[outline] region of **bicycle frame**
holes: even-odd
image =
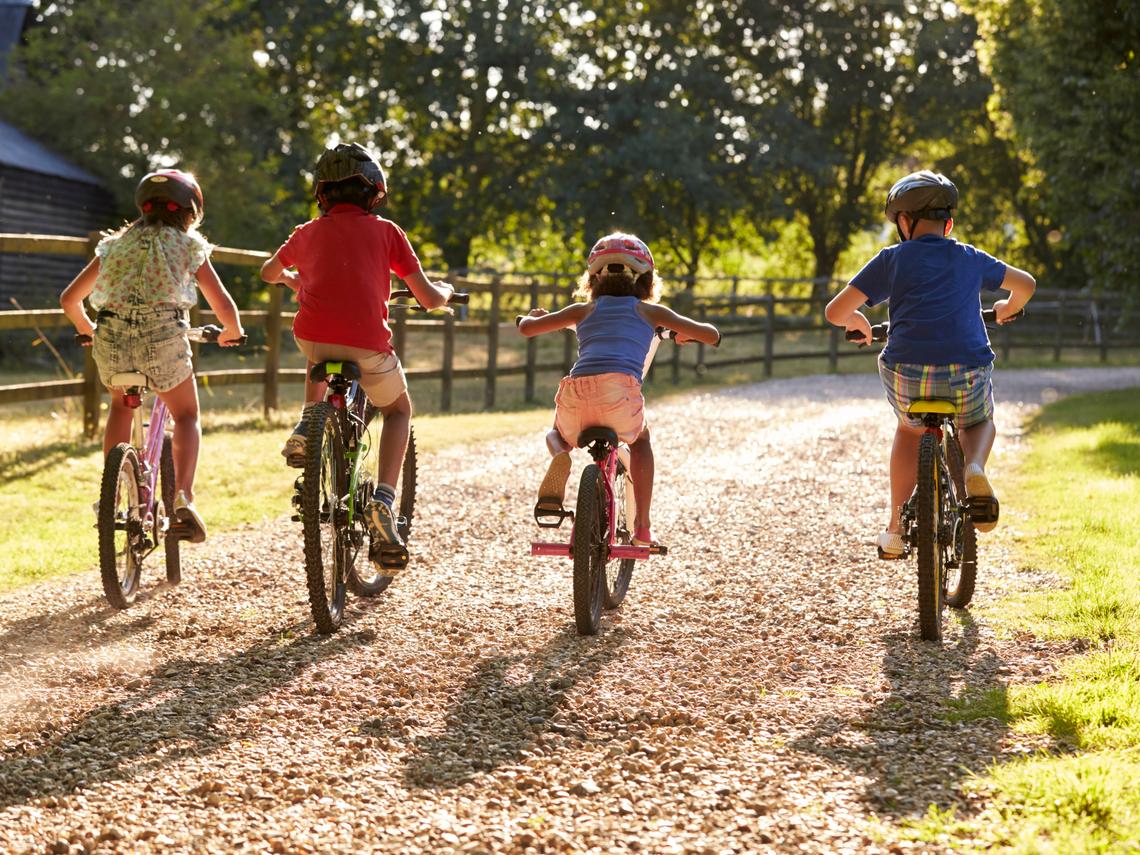
[[[939,480],[946,485],[947,495],[954,497],[955,501],[949,509],[955,516],[956,526],[950,544],[940,544],[944,550],[948,549],[945,556],[944,569],[958,569],[962,560],[961,547],[961,525],[970,520],[970,504],[965,496],[958,496],[948,464],[949,443],[960,443],[956,422],[952,414],[938,413],[922,413],[925,429],[924,434],[933,434],[937,437],[938,447],[937,467]],[[898,516],[903,529],[904,552],[902,557],[908,558],[916,548],[913,526],[916,520],[915,497],[911,497],[903,506]],[[945,578],[939,581],[945,586]]]
[[[141,486],[140,506],[146,509],[147,515],[146,523],[150,524],[157,487],[160,466],[159,465],[168,410],[156,393],[149,421],[144,423],[142,416],[142,399],[148,390],[146,386],[132,386],[126,388],[123,394],[124,404],[134,410],[132,433],[132,444],[137,450],[141,450],[140,461],[143,467],[144,482]],[[168,522],[172,509],[166,509]]]

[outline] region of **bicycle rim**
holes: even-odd
[[[970,602],[975,591],[977,568],[976,531],[965,510],[967,502],[964,478],[964,458],[958,438],[954,436],[946,443],[947,461],[953,487],[953,504],[957,507],[953,547],[960,566],[957,571],[948,571],[945,588],[946,604],[954,608],[965,608]]]
[[[346,572],[345,527],[339,500],[344,479],[345,460],[335,411],[324,402],[311,409],[308,423],[302,504],[306,573],[312,615],[319,633],[329,634],[337,629],[343,618],[346,587]]]
[[[942,549],[938,539],[942,518],[942,486],[939,482],[937,438],[932,434],[925,434],[921,437],[919,449],[916,514],[917,538],[918,597],[920,633],[923,640],[941,641],[942,591]]]
[[[616,467],[614,487],[615,527],[615,544],[632,545],[633,521],[635,517],[634,499],[631,480],[620,458]],[[605,609],[614,609],[620,606],[627,594],[636,559],[622,559],[609,562],[604,566],[605,583],[603,591]]]
[[[169,523],[173,523],[174,506],[176,498],[175,473],[172,452],[172,437],[168,434],[164,434],[160,460],[160,475],[163,515]],[[164,535],[163,540],[167,583],[174,585],[181,584],[180,548],[180,539]]]
[[[106,459],[101,486],[98,524],[101,579],[104,591],[110,605],[117,609],[125,609],[135,601],[141,580],[142,558],[145,536],[145,513],[140,504],[142,491],[139,462],[135,449],[124,442],[113,448]]]
[[[585,469],[581,477],[577,502],[573,540],[573,589],[576,626],[580,635],[593,635],[598,632],[603,605],[604,577],[604,564],[602,553],[605,547],[601,471],[597,464],[590,464]]]

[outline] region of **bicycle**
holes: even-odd
[[[880,560],[898,560],[917,555],[919,624],[921,639],[941,642],[944,607],[966,608],[975,592],[977,567],[975,522],[997,522],[999,509],[997,499],[987,496],[967,497],[964,480],[964,462],[954,404],[946,400],[922,399],[910,403],[908,413],[921,417],[925,430],[920,440],[916,490],[899,511],[904,551],[898,556],[885,553],[880,545],[878,552]],[[872,342],[885,342],[889,334],[889,322],[872,326]],[[983,321],[997,322],[994,310],[983,310]],[[850,329],[845,335],[848,340],[861,341],[863,335]],[[1011,316],[1011,320],[1024,314],[1023,310]]]
[[[123,403],[134,410],[133,443],[118,443],[109,453],[104,464],[97,515],[101,581],[108,601],[115,609],[126,609],[136,600],[140,584],[143,561],[160,546],[164,546],[166,578],[170,585],[181,583],[180,541],[190,537],[189,527],[174,521],[173,512],[176,493],[171,433],[167,432],[168,412],[161,399],[156,395],[149,421],[144,422],[141,409],[143,397],[149,392],[150,380],[141,373],[125,372],[110,377],[112,388],[124,388]],[[214,325],[187,330],[187,339],[197,342],[216,342],[222,330]],[[93,336],[78,334],[73,338],[78,345],[91,346]]]
[[[668,553],[668,547],[657,543],[646,546],[634,546],[632,535],[636,506],[629,470],[629,452],[610,428],[595,426],[583,430],[578,434],[577,447],[586,449],[593,461],[581,474],[576,505],[573,511],[535,507],[535,522],[542,528],[558,528],[567,517],[573,521],[569,543],[535,542],[531,544],[531,555],[573,558],[573,594],[576,628],[580,635],[595,635],[599,630],[602,611],[619,608],[627,595],[636,561]],[[673,331],[659,327],[644,364],[643,375],[651,363],[660,340],[676,338]]]
[[[326,399],[309,410],[302,475],[294,481],[293,520],[302,523],[306,577],[311,611],[318,633],[333,634],[342,624],[347,590],[363,598],[376,596],[389,586],[397,573],[406,567],[411,557],[406,547],[414,514],[416,481],[416,441],[411,429],[399,480],[397,529],[404,544],[372,543],[363,508],[373,495],[374,484],[369,471],[376,468],[368,453],[374,449],[369,426],[376,409],[359,385],[360,367],[349,361],[325,361],[311,367],[308,379],[314,383],[327,382]],[[357,568],[359,553],[368,542],[369,559],[380,559],[369,576]],[[467,304],[470,295],[453,293],[448,303]],[[410,291],[392,291],[391,299],[414,297]],[[422,310],[421,306],[405,306],[410,310]]]

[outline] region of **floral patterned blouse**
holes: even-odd
[[[160,226],[155,228],[133,228],[120,235],[106,237],[97,245],[95,253],[101,260],[99,273],[90,296],[90,304],[96,309],[128,308],[132,305],[191,307],[197,303],[197,287],[196,272],[209,257],[213,246],[196,232],[187,233],[173,227]]]

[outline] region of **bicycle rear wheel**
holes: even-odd
[[[605,577],[606,522],[604,518],[604,487],[601,469],[597,464],[589,464],[582,473],[578,494],[572,546],[573,558],[573,590],[576,626],[580,635],[593,635],[598,632],[604,599]]]
[[[135,449],[126,443],[120,443],[113,448],[106,459],[101,485],[98,527],[101,578],[104,591],[110,605],[117,609],[125,609],[135,601],[141,579],[142,555],[145,545],[145,509],[140,506],[142,491],[139,461]]]
[[[957,437],[951,437],[947,443],[947,462],[953,486],[954,505],[959,509],[956,525],[954,546],[955,552],[960,552],[958,572],[947,571],[946,586],[946,604],[954,608],[965,608],[970,602],[975,591],[977,568],[976,531],[964,510],[967,502],[964,478],[964,456]]]
[[[302,500],[302,511],[306,576],[312,615],[318,631],[323,634],[335,632],[343,619],[345,599],[349,532],[347,513],[339,501],[346,491],[345,458],[337,412],[326,403],[319,403],[310,410],[307,432]]]
[[[935,434],[923,434],[919,446],[916,514],[917,536],[918,594],[920,634],[924,640],[941,641],[941,621],[944,602],[942,590],[942,549],[939,538],[942,521],[942,493],[946,485],[940,484],[938,464],[938,444]]]
[[[174,506],[176,499],[175,472],[172,453],[172,437],[168,434],[164,434],[160,460],[160,477],[163,514],[167,521],[172,524],[174,520]],[[180,541],[177,537],[165,536],[163,542],[165,555],[166,577],[169,584],[176,585],[181,583],[180,548]]]
[[[635,517],[634,497],[631,480],[623,462],[619,458],[616,469],[614,491],[616,523],[615,528],[615,544],[632,545],[633,521]],[[605,564],[604,609],[614,609],[620,606],[627,594],[636,559],[622,559]]]

